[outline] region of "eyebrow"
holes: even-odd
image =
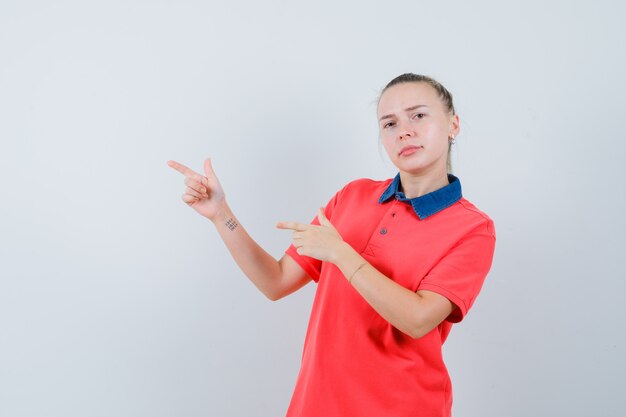
[[[421,104],[420,105],[416,105],[405,109],[404,111],[407,112],[409,112],[417,109],[421,107],[428,107],[427,105]],[[379,118],[379,121],[382,120],[386,119],[391,118],[395,115],[393,114],[388,114]]]

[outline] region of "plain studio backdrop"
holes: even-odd
[[[183,177],[165,164],[171,158],[201,171],[204,158],[210,156],[234,211],[253,237],[277,259],[290,244],[290,233],[274,228],[278,220],[308,221],[345,182],[362,177],[385,179],[397,173],[378,144],[375,101],[384,84],[403,72],[423,73],[439,79],[453,94],[462,125],[453,153],[454,173],[462,179],[464,195],[494,219],[497,233],[496,257],[480,297],[465,321],[454,327],[443,351],[454,385],[455,417],[622,416],[626,407],[623,378],[626,371],[623,250],[625,193],[621,178],[625,155],[624,2],[518,1],[439,2],[397,1],[303,2],[293,1],[160,1],[3,1],[0,7],[0,417],[283,416],[295,384],[315,283],[278,302],[269,302],[238,270],[211,224],[182,202]]]

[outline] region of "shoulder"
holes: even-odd
[[[460,197],[462,198],[455,204],[458,214],[464,218],[464,220],[472,225],[476,228],[484,230],[495,238],[495,230],[494,223],[490,216],[464,197]]]
[[[334,205],[348,206],[353,207],[353,205],[361,206],[363,204],[376,204],[378,200],[386,188],[388,187],[392,180],[375,180],[367,178],[359,178],[349,182],[336,192],[330,202]]]
[[[380,190],[380,195],[387,188],[392,181],[392,179],[380,180],[376,180],[368,178],[360,178],[351,181],[344,186],[340,192],[361,193],[368,193],[366,194],[378,193]]]

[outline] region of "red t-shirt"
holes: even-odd
[[[394,198],[380,204],[379,197],[390,187],[391,180],[381,181],[362,179],[349,183],[332,198],[325,208],[325,214],[343,238],[373,266],[386,276],[412,291],[427,290],[439,293],[453,302],[458,308],[436,328],[419,339],[414,339],[395,328],[375,311],[350,284],[335,265],[298,254],[292,244],[286,251],[318,285],[305,341],[301,367],[287,417],[416,417],[449,417],[451,412],[452,394],[450,379],[442,357],[441,348],[454,322],[461,321],[473,303],[491,266],[495,244],[495,233],[492,220],[459,194],[458,201],[421,220],[411,205]]]

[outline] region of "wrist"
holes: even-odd
[[[344,244],[336,253],[336,258],[334,263],[341,271],[350,284],[352,284],[352,278],[367,265],[370,263],[364,258],[347,243],[343,242]]]
[[[352,263],[359,260],[360,256],[346,241],[342,241],[335,252],[332,262],[334,264],[341,269],[343,265]]]
[[[232,213],[227,204],[225,200],[221,208],[217,210],[215,214],[208,219],[215,225],[223,224],[234,217],[233,213]]]
[[[368,263],[367,261],[364,261],[359,264],[359,265],[354,271],[351,275],[346,277],[350,285],[352,285],[352,280],[355,275],[364,267],[369,264]]]

